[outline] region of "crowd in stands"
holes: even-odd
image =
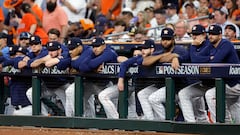
[[[159,40],[161,29],[165,27],[165,25],[172,25],[175,30],[176,40],[191,40],[190,32],[193,25],[200,24],[204,26],[207,30],[210,24],[217,24],[221,26],[223,30],[227,29],[223,35],[232,41],[236,40],[239,36],[239,18],[240,14],[239,9],[239,0],[183,0],[179,1],[175,0],[165,2],[161,0],[127,0],[129,1],[115,0],[108,1],[102,0],[91,0],[87,1],[83,0],[76,1],[72,0],[6,0],[1,4],[3,5],[0,10],[0,30],[8,34],[10,39],[8,44],[19,44],[19,36],[21,32],[28,32],[33,35],[39,35],[45,45],[48,41],[47,34],[51,28],[57,28],[60,32],[60,42],[63,43],[69,38],[74,37],[78,37],[82,39],[90,39],[96,36],[100,36],[104,37],[108,40],[119,41],[135,41],[134,36],[143,35],[145,39],[149,38]],[[8,12],[4,14],[1,9],[7,10]],[[227,27],[226,25],[231,25]]]
[[[239,59],[233,47],[231,42],[236,42],[240,36],[240,0],[167,0],[169,1],[158,0],[77,0],[4,0],[0,9],[0,47],[1,51],[0,55],[0,68],[10,65],[18,69],[27,69],[36,68],[41,66],[50,67],[56,66],[60,70],[70,67],[83,72],[96,71],[101,71],[103,62],[123,62],[127,61],[127,65],[126,69],[132,64],[147,66],[153,65],[156,62],[170,62],[172,67],[177,70],[182,62],[192,62],[197,63],[201,62],[218,63],[239,63]],[[114,103],[107,105],[109,97],[105,97],[112,94],[117,98],[119,90],[123,90],[124,74],[118,82],[112,83],[108,82],[102,87],[88,80],[84,85],[91,86],[92,92],[85,95],[84,100],[84,116],[95,117],[90,100],[92,96],[100,94],[99,98],[102,104],[106,103],[104,107],[108,118],[118,118],[119,116],[117,109],[113,107]],[[59,78],[42,78],[42,96],[46,97],[54,95],[60,99],[65,110],[65,116],[74,116],[74,96],[75,84],[65,78]],[[32,89],[29,83],[31,78],[27,78],[22,80],[15,76],[5,78],[11,82],[10,87],[11,94],[10,95],[14,111],[12,114],[21,115],[32,115]],[[151,94],[166,93],[166,87],[156,87],[154,84],[142,90],[138,96],[143,107],[144,119],[153,120],[161,120],[165,119],[165,112],[164,107],[166,95],[161,95],[161,106],[158,106],[160,97]],[[132,60],[125,57],[119,57],[115,50],[105,44],[108,42],[138,42],[142,43],[141,48],[133,48],[133,51],[138,50],[142,50]],[[205,108],[205,103],[201,104],[205,91],[199,95],[197,92],[203,90],[196,88],[196,95],[188,95],[189,98],[194,99],[186,103],[192,106],[192,102],[201,105]],[[192,46],[196,47],[190,56],[185,48],[174,46],[179,41],[189,41]],[[211,89],[209,96],[213,122],[216,122],[213,102],[215,87],[207,85],[206,90]],[[229,90],[240,91],[240,86],[237,79],[229,84]],[[191,110],[192,117],[184,116],[186,122],[197,122]],[[183,90],[187,91],[190,83],[182,85],[178,87],[177,91]],[[159,50],[155,46],[155,42],[160,42],[163,50]],[[42,106],[42,115],[49,115],[46,108]],[[234,114],[229,114],[239,123],[240,117]],[[238,96],[234,95],[234,103],[240,104]],[[205,51],[200,55],[208,55],[201,59],[197,54],[203,50]],[[9,11],[5,16],[2,11],[3,7]],[[202,86],[202,80],[198,80],[196,86]],[[91,41],[90,46],[84,45],[84,41]],[[237,107],[229,111],[239,111],[240,107]],[[216,47],[221,45],[227,48],[226,50]],[[223,55],[218,53],[221,51],[225,54],[232,54],[230,55]],[[189,106],[184,109],[188,113]],[[204,119],[209,122],[204,113]],[[57,83],[54,87],[51,83]],[[181,98],[183,102],[187,99]],[[117,93],[110,93],[113,91]]]

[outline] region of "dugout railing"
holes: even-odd
[[[32,76],[33,96],[33,116],[12,116],[0,115],[0,125],[9,126],[26,126],[49,127],[81,128],[88,129],[88,128],[101,129],[112,129],[129,130],[166,132],[183,133],[215,134],[239,134],[240,129],[238,124],[228,124],[224,123],[225,113],[225,86],[222,78],[235,78],[240,77],[240,64],[186,64],[182,64],[179,71],[174,71],[169,64],[159,65],[142,70],[147,70],[147,72],[137,72],[141,67],[132,67],[136,70],[129,70],[128,76],[134,76],[140,78],[165,78],[167,90],[166,113],[167,120],[163,121],[156,121],[140,120],[126,119],[127,115],[127,81],[125,81],[125,92],[120,92],[119,99],[119,107],[120,119],[94,118],[86,118],[82,117],[83,111],[83,83],[84,77],[92,77],[102,79],[117,78],[116,74],[118,73],[119,64],[113,63],[104,64],[104,68],[110,67],[114,69],[114,72],[106,72],[109,70],[103,70],[103,72],[99,74],[94,73],[84,74],[70,74],[66,72],[63,74],[57,74],[64,72],[52,70],[44,70],[49,72],[34,71],[32,74],[22,74],[22,73],[12,69],[7,72],[1,72],[1,92],[3,92],[3,76],[7,75],[10,76],[14,75],[25,76]],[[174,86],[175,82],[171,78],[173,77],[188,77],[211,78],[216,78],[216,83],[217,95],[216,99],[217,119],[217,124],[212,124],[194,123],[178,122],[172,121],[174,116],[175,111],[174,94],[175,96]],[[41,76],[62,76],[73,77],[76,84],[75,103],[75,117],[53,116],[45,117],[47,116],[40,116],[40,88],[41,90],[40,79]],[[1,101],[3,104],[3,97],[4,93],[1,93]]]
[[[83,86],[84,77],[88,76],[89,77],[105,79],[117,79],[116,72],[110,74],[105,72],[101,74],[91,73],[93,74],[63,74],[52,70],[54,74],[50,73],[49,69],[46,75],[35,70],[32,74],[24,74],[15,69],[9,70],[0,74],[0,111],[2,115],[0,115],[0,126],[27,126],[63,128],[100,129],[114,129],[134,131],[153,131],[160,132],[183,133],[210,134],[217,134],[238,135],[240,132],[240,124],[233,123],[229,124],[224,123],[225,111],[225,86],[222,78],[231,77],[235,78],[240,76],[240,66],[237,64],[233,65],[219,64],[210,65],[206,64],[197,65],[187,64],[182,67],[193,66],[198,66],[199,74],[156,74],[156,70],[160,73],[159,66],[157,67],[148,68],[148,74],[139,74],[129,73],[127,77],[133,76],[139,78],[153,78],[160,77],[165,78],[167,89],[166,112],[167,121],[154,121],[131,119],[126,119],[127,115],[127,82],[125,79],[125,91],[119,93],[119,111],[120,119],[94,118],[88,118],[82,117],[83,111]],[[174,95],[175,94],[174,87],[175,82],[170,77],[190,77],[211,78],[215,78],[217,93],[216,101],[217,117],[217,123],[215,124],[194,123],[178,122],[173,120],[175,110]],[[47,116],[40,116],[40,92],[41,82],[40,80],[41,76],[63,76],[71,78],[76,82],[75,105],[75,117],[53,116],[45,117]],[[33,96],[33,116],[11,116],[3,115],[5,100],[8,92],[5,91],[4,80],[4,75],[10,76],[14,75],[25,76],[32,76]],[[111,45],[119,54],[125,54],[130,56],[130,49],[134,46],[142,44],[140,43],[122,43],[112,42],[107,44]],[[240,55],[240,42],[234,42],[234,47]],[[177,42],[177,44],[188,48],[190,42]],[[105,64],[106,67],[114,65],[116,67],[120,66],[117,64]],[[162,65],[166,67],[170,65]]]

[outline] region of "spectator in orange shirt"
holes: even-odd
[[[28,3],[31,7],[32,12],[33,10],[33,14],[35,17],[37,21],[39,19],[42,24],[43,13],[42,9],[36,4],[35,3],[34,4],[35,0],[23,0],[23,3]]]
[[[1,6],[0,8],[0,30],[1,32],[4,28],[4,16]]]
[[[225,6],[227,9],[229,14],[228,15],[228,19],[231,19],[234,11],[237,9],[236,0],[226,0],[225,2]]]
[[[55,28],[59,30],[61,35],[60,36],[60,42],[63,43],[65,38],[67,34],[68,24],[68,19],[67,15],[63,9],[58,5],[57,4],[57,0],[46,0],[47,8],[44,12],[43,17],[43,28],[46,32],[50,30],[51,28]]]
[[[115,19],[121,12],[121,6],[122,0],[101,0],[101,5],[100,3],[101,7],[101,13],[106,16],[109,20],[111,19]]]
[[[22,20],[21,21],[19,24],[18,29],[18,33],[24,32],[28,32],[32,34],[33,35],[38,35],[42,40],[42,44],[45,45],[47,43],[48,39],[48,37],[46,33],[42,28],[38,26],[39,23],[37,21],[35,17],[32,13],[32,11],[30,5],[27,3],[23,3],[21,7]]]
[[[231,21],[237,25],[240,26],[240,0],[236,0],[237,9],[233,12],[232,16]]]
[[[9,36],[8,44],[17,44],[17,40],[16,40],[18,36],[17,34],[18,20],[20,18],[21,18],[20,8],[22,3],[22,0],[5,0],[3,4],[3,6],[8,9],[9,9],[9,11],[4,21],[4,30],[5,28],[8,32]]]

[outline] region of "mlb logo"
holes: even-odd
[[[156,74],[164,74],[164,67],[162,66],[156,66]]]

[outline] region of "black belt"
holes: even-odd
[[[17,105],[13,107],[17,110],[18,110],[23,108],[29,105]]]

